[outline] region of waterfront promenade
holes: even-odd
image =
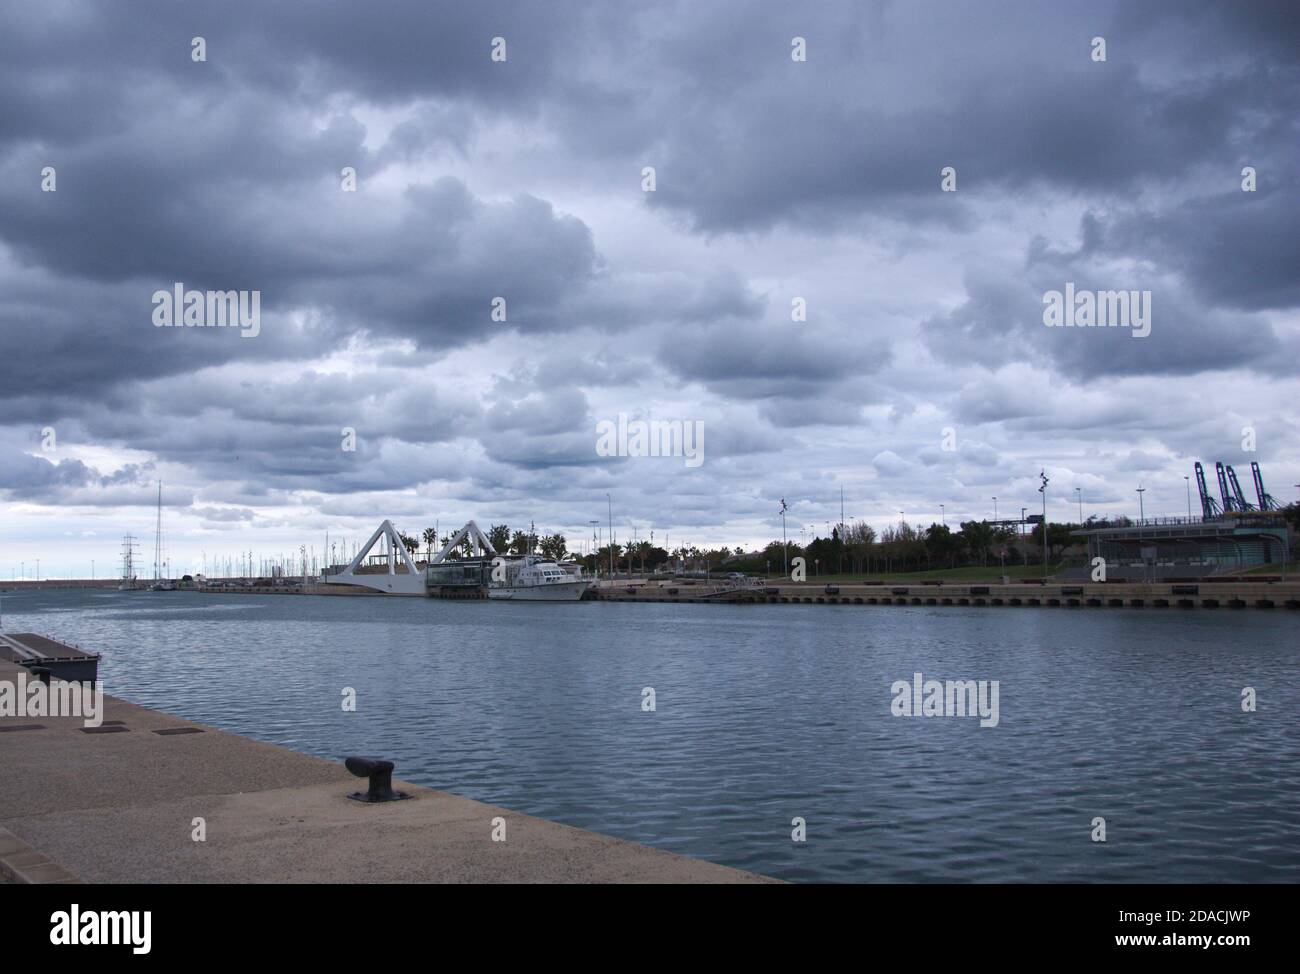
[[[0,717],[0,763],[7,786],[0,790],[0,882],[174,883],[545,882],[734,883],[771,882],[764,877],[533,817],[394,779],[394,786],[413,798],[379,805],[349,801],[347,794],[367,789],[365,780],[351,776],[342,764],[268,745],[106,696],[102,728],[87,734],[80,718]],[[0,680],[14,682],[20,668],[0,661]],[[195,839],[201,818],[204,840]]]

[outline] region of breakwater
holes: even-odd
[[[1300,609],[1300,581],[1249,581],[1235,580],[1207,582],[1107,583],[1031,582],[991,583],[893,582],[829,584],[795,583],[732,584],[702,580],[640,581],[602,582],[593,589],[595,598],[607,601],[655,602],[929,606],[954,606],[1162,608]]]

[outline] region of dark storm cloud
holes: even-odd
[[[1221,194],[1190,199],[1160,211],[1132,212],[1106,227],[1102,239],[1096,240],[1096,250],[1148,259],[1178,272],[1200,300],[1225,308],[1253,311],[1300,306],[1300,197],[1295,190],[1296,163],[1277,160],[1280,166],[1257,168],[1262,187],[1252,194],[1240,191],[1240,174],[1228,170],[1225,181],[1232,188]],[[1291,140],[1293,144],[1300,138],[1300,115]]]
[[[242,359],[309,357],[320,352],[323,330],[309,325],[290,327],[277,315],[264,313],[262,335],[244,340],[236,329],[158,329],[151,322],[153,292],[157,287],[170,288],[170,282],[108,282],[73,276],[60,276],[43,269],[15,266],[0,254],[0,330],[5,350],[0,359],[0,398],[8,421],[49,422],[99,406],[117,390],[122,407],[133,411],[133,396],[124,389],[135,382]]]
[[[734,399],[779,398],[804,398],[825,392],[829,383],[874,372],[888,364],[888,356],[870,345],[865,337],[807,324],[723,320],[706,327],[675,328],[664,335],[659,351],[660,360],[679,377],[700,382]]]
[[[885,4],[870,18],[846,17],[844,7],[764,7],[765,15],[739,23],[720,7],[667,20],[653,53],[671,60],[677,74],[654,82],[675,97],[645,100],[642,111],[661,151],[660,187],[651,202],[687,211],[703,230],[742,230],[783,221],[803,227],[867,214],[902,212],[910,218],[951,222],[966,195],[996,191],[1131,192],[1146,184],[1183,178],[1207,160],[1236,161],[1230,151],[1257,112],[1272,117],[1294,105],[1295,65],[1273,72],[1251,65],[1170,86],[1143,76],[1141,58],[1162,40],[1174,56],[1186,48],[1174,11],[1133,19],[1120,29],[1108,5],[964,4]],[[1230,52],[1253,53],[1257,27],[1221,16],[1217,43]],[[948,200],[935,194],[941,166],[957,167],[960,192]],[[795,34],[808,39],[809,62],[791,64],[787,45]],[[1107,35],[1111,45],[1105,65],[1088,59],[1092,36]]]
[[[977,3],[751,3],[389,2],[373,9],[326,2],[186,4],[155,1],[8,6],[0,16],[0,395],[6,426],[58,424],[61,440],[142,452],[204,483],[199,514],[208,525],[241,524],[246,505],[291,508],[309,493],[323,514],[365,514],[432,484],[483,503],[544,497],[566,510],[573,495],[624,488],[672,500],[681,523],[716,524],[719,494],[768,519],[775,504],[750,489],[773,454],[799,455],[800,491],[830,497],[836,449],[818,443],[841,434],[877,483],[947,473],[974,482],[995,468],[995,447],[970,439],[958,458],[934,454],[929,424],[940,407],[959,411],[962,424],[1002,423],[1028,437],[1074,425],[1085,440],[1139,427],[1183,446],[1222,434],[1188,416],[1186,436],[1124,404],[1049,402],[1051,393],[1134,376],[1177,377],[1231,369],[1281,379],[1300,342],[1281,313],[1300,305],[1295,177],[1300,37],[1292,4]],[[594,455],[594,421],[622,411],[640,415],[658,394],[707,420],[708,465],[695,472]],[[148,503],[145,467],[103,475],[90,460],[46,459],[5,446],[0,490],[56,503]],[[1153,290],[1152,336],[1045,329],[1041,294],[1072,279],[1081,287]],[[189,287],[262,291],[262,335],[152,328],[150,294],[179,280]],[[838,281],[807,323],[787,322],[789,293],[813,293],[827,254],[856,247],[861,259],[833,264]],[[1043,378],[1030,392],[996,370],[1027,361]],[[1160,457],[1146,449],[1108,453],[1122,472]],[[866,429],[865,413],[887,405],[886,436]],[[1259,192],[1238,191],[1243,165],[1258,167]],[[940,168],[957,167],[958,193],[939,193]],[[41,167],[57,167],[58,192],[40,192]],[[791,37],[807,38],[808,63],[790,61]],[[656,167],[657,192],[639,192],[640,169]],[[208,62],[190,61],[192,36],[207,38]],[[1087,57],[1096,34],[1109,42],[1104,65]],[[342,167],[357,168],[358,192],[340,191]],[[490,320],[492,297],[507,299],[508,321]],[[506,63],[487,57],[495,35],[507,41]],[[339,449],[342,428],[357,429],[357,452]]]
[[[1269,370],[1287,346],[1266,319],[1246,320],[1198,300],[1199,289],[1180,276],[1146,268],[1124,267],[1117,262],[1119,255],[1089,243],[1090,232],[1085,224],[1084,244],[1077,252],[1056,252],[1040,239],[1032,242],[1025,267],[980,265],[969,270],[965,281],[966,299],[952,311],[921,322],[921,335],[934,356],[952,363],[977,362],[991,368],[1010,359],[1027,359],[1050,364],[1066,374],[1085,380],[1103,375],[1153,374],[1188,375],[1203,371],[1248,366]],[[1148,336],[1138,337],[1127,328],[1049,328],[1044,325],[1045,294],[1063,291],[1069,281],[1079,290],[1150,292],[1151,324]]]
[[[125,497],[140,498],[152,469],[149,465],[130,464],[110,473],[105,474],[77,459],[33,455],[6,444],[0,444],[0,489],[15,499],[62,503],[77,503],[109,506],[123,502]]]

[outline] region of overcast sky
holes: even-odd
[[[1049,517],[1077,518],[1076,486],[1088,513],[1136,514],[1139,485],[1149,514],[1184,514],[1192,461],[1260,462],[1272,494],[1296,497],[1300,279],[1300,22],[1292,3],[625,2],[67,2],[0,4],[0,572],[57,575],[112,574],[123,533],[152,546],[156,480],[164,481],[168,546],[176,573],[242,550],[270,556],[332,537],[361,541],[386,516],[408,533],[475,520],[565,532],[575,550],[611,497],[617,536],[754,546],[781,535],[780,498],[790,503],[789,532],[846,516],[872,522],[961,520],[1037,509],[1039,469],[1049,475]],[[1151,291],[1151,332],[1044,327],[1043,294],[1070,281],[1082,289]],[[260,291],[261,331],[154,327],[152,295],[174,286]],[[705,460],[598,456],[596,425],[619,416],[703,423]],[[507,321],[492,321],[493,297],[506,297]],[[956,192],[942,192],[941,169],[956,169]],[[1256,170],[1256,190],[1243,192],[1243,167]],[[356,192],[344,191],[342,169],[356,169]],[[356,451],[343,450],[342,429],[356,429]],[[792,59],[794,37],[806,39],[806,61]]]

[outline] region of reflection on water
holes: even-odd
[[[331,759],[363,751],[395,759],[400,777],[555,820],[792,880],[889,881],[1300,881],[1300,696],[1295,613],[1254,611],[827,606],[724,606],[614,603],[508,604],[405,599],[48,591],[5,594],[5,628],[43,632],[103,653],[107,693]],[[982,729],[977,719],[892,717],[890,685],[919,671],[927,678],[1000,681],[1000,722]],[[1246,685],[1258,691],[1258,713],[1242,713],[1239,696]],[[1095,817],[1106,818],[1107,843],[1089,840]],[[795,816],[807,820],[807,842],[790,841]],[[345,686],[358,692],[357,713],[340,709]],[[655,712],[641,710],[645,687],[655,688]]]

